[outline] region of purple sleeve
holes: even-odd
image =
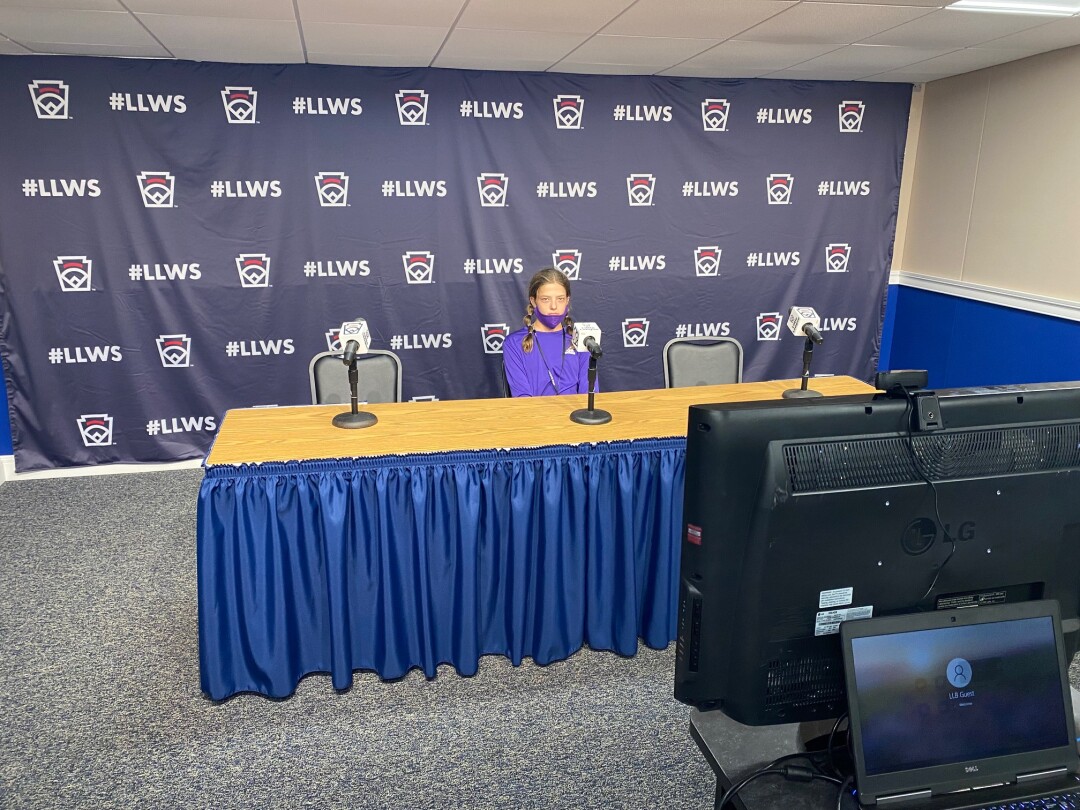
[[[520,340],[520,336],[515,333],[505,339],[503,347],[503,361],[507,381],[512,397],[534,396],[529,389],[529,381],[525,363],[525,356]]]

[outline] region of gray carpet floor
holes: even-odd
[[[707,808],[712,802],[715,778],[688,734],[689,709],[671,698],[674,651],[643,648],[633,659],[587,649],[553,666],[513,665],[501,657],[484,658],[479,675],[462,679],[448,666],[431,682],[416,673],[392,684],[359,672],[350,691],[337,693],[325,674],[306,677],[293,697],[280,702],[245,693],[221,704],[208,701],[199,690],[195,557],[195,505],[202,472],[185,471],[10,482],[0,488],[0,808]]]

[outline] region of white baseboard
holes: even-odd
[[[107,464],[20,473],[16,473],[13,455],[0,456],[0,482],[67,477],[77,477],[97,475],[154,472],[199,468],[202,464],[202,459],[197,459],[168,463],[146,464]]]

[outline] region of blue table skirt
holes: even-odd
[[[653,648],[664,648],[675,636],[685,450],[685,438],[589,445],[207,468],[199,496],[197,526],[201,689],[214,700],[247,690],[284,698],[308,672],[330,672],[335,689],[349,688],[354,670],[371,670],[390,680],[416,667],[433,678],[440,663],[450,663],[463,675],[475,674],[482,654],[504,654],[517,665],[527,656],[544,665],[568,656],[585,644],[633,656],[640,638]]]

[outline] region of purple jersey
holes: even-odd
[[[574,351],[570,336],[563,331],[551,332],[534,332],[534,341],[532,351],[527,353],[522,349],[522,341],[528,330],[524,327],[506,337],[503,346],[503,356],[507,379],[512,396],[547,396],[558,394],[587,393],[589,353]]]

